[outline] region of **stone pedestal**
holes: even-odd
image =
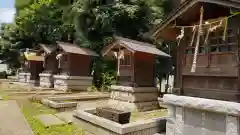
[[[88,87],[92,85],[92,77],[73,76],[61,75],[54,75],[54,89],[64,91],[73,90],[86,91]]]
[[[41,73],[40,75],[39,73],[40,81],[40,87],[48,88],[52,88],[54,86],[54,82],[53,75],[50,73]]]
[[[30,80],[28,84],[31,86],[39,86],[39,82],[41,81],[38,80]]]
[[[157,88],[153,87],[136,87],[138,88],[123,86],[111,86],[111,90],[112,90],[111,94],[111,98],[109,101],[109,105],[114,106],[123,110],[130,111],[148,111],[156,109],[159,109],[159,105],[157,100],[158,96],[157,92]]]
[[[165,103],[168,107],[169,118],[167,119],[166,130],[166,135],[240,135],[239,129],[240,103],[238,103],[216,100],[208,99],[183,96],[178,96],[174,95],[166,94],[163,99]]]
[[[30,82],[30,75],[32,74],[28,73],[24,73],[26,72],[22,73],[19,73],[18,75],[18,79],[20,84],[25,84]]]

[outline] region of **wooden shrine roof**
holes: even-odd
[[[94,56],[99,56],[97,53],[91,50],[86,48],[80,47],[78,45],[74,44],[61,42],[57,42],[60,48],[64,50],[65,52],[70,53],[85,55]]]
[[[42,56],[37,56],[36,53],[31,53],[33,52],[30,53],[24,52],[24,58],[25,56],[26,60],[31,61],[44,61],[44,57]]]
[[[156,55],[167,57],[171,57],[171,56],[156,48],[154,45],[147,43],[134,40],[121,37],[117,37],[114,39],[116,39],[115,43],[112,44],[103,49],[102,54],[105,55],[113,48],[115,47],[113,46],[120,45],[131,51],[136,52],[143,52]]]
[[[40,45],[45,52],[47,53],[51,53],[57,49],[57,47],[53,45],[49,45],[41,44]]]
[[[172,12],[158,25],[156,27],[153,31],[153,37],[159,37],[159,34],[171,24],[173,24],[176,19],[179,18],[191,8],[197,8],[195,7],[197,3],[202,3],[215,4],[221,6],[237,9],[240,9],[240,1],[238,0],[185,0],[179,7]],[[189,15],[195,14],[193,12],[188,12],[186,16],[189,18],[193,17]],[[172,32],[177,32],[174,30],[169,31],[167,32],[163,32],[163,34],[162,35],[171,33]],[[193,15],[195,16],[197,15]]]

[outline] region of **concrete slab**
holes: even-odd
[[[62,113],[58,113],[54,115],[56,116],[63,121],[69,124],[73,122],[73,112],[60,112]]]
[[[66,123],[64,122],[57,117],[51,114],[44,114],[42,115],[37,116],[37,119],[40,120],[41,123],[46,127],[48,127],[58,125],[63,125]]]
[[[0,101],[0,135],[34,135],[33,131],[32,130],[25,119],[24,116],[21,111],[19,107],[16,102],[17,101],[8,100],[10,101]]]

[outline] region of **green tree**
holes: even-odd
[[[151,29],[156,23],[160,22],[164,15],[166,0],[30,0],[22,1],[16,0],[16,6],[19,7],[15,21],[16,23],[14,30],[15,34],[14,40],[12,42],[12,48],[18,49],[25,48],[30,48],[39,43],[51,44],[57,40],[75,42],[81,46],[90,48],[100,54],[101,50],[107,43],[111,42],[113,36],[116,35],[138,40],[150,41],[149,36],[145,33]],[[97,87],[101,87],[103,83],[102,72],[110,72],[112,68],[111,69],[101,57],[94,59],[93,67],[94,73],[94,82]]]
[[[56,2],[56,0],[35,0],[30,2],[25,3],[24,0],[25,5],[23,8],[19,8],[15,20],[16,23],[5,25],[3,25],[1,32],[1,41],[0,39],[1,44],[0,49],[1,47],[1,59],[8,60],[11,58],[17,60],[18,57],[15,52],[19,52],[19,50],[26,48],[31,48],[40,43],[50,44],[54,43],[58,40],[62,40],[65,41],[69,39],[65,37],[67,37],[69,32],[74,31],[74,26],[67,24],[63,21],[63,12]],[[15,61],[10,60],[11,63]]]
[[[18,50],[12,48],[15,46],[12,44],[16,42],[16,40],[15,25],[13,24],[2,24],[0,32],[0,59],[6,63],[9,64],[10,67],[14,68],[18,68],[20,64],[18,60],[19,52]]]

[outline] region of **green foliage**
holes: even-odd
[[[73,125],[66,125],[56,126],[52,126],[48,128],[45,128],[40,121],[36,119],[37,114],[38,115],[45,114],[55,114],[56,112],[55,110],[51,109],[50,109],[39,103],[33,103],[26,101],[18,101],[18,102],[27,121],[30,125],[33,130],[34,134],[39,135],[60,135],[58,134],[65,135],[83,135],[83,130],[80,128],[78,128]]]
[[[56,3],[52,0],[39,0],[25,8],[19,11],[19,13],[15,20],[16,22],[20,37],[30,37],[34,39],[34,44],[40,43],[44,43],[49,44],[61,39],[61,32],[65,30],[62,29],[62,10],[57,7]]]
[[[87,91],[90,92],[94,92],[99,91],[98,88],[95,87],[95,86],[91,86],[87,88]]]
[[[15,0],[15,7],[18,9],[16,10],[21,9],[31,4],[34,0]]]
[[[20,64],[17,58],[19,54],[19,50],[13,49],[17,40],[16,33],[16,28],[15,24],[2,24],[0,35],[1,39],[0,37],[0,59],[5,62],[3,63],[11,64],[8,66],[13,67],[19,67]]]
[[[103,79],[102,89],[109,91],[110,91],[110,87],[111,85],[117,83],[115,82],[116,80],[115,75],[113,73],[109,72],[104,72],[106,73],[102,73]]]
[[[7,78],[7,74],[6,71],[1,71],[0,74],[0,79],[6,79]]]
[[[71,5],[74,16],[74,22],[77,34],[77,43],[82,46],[87,47],[95,51],[100,54],[100,53],[104,46],[107,40],[108,41],[112,39],[113,35],[117,35],[131,38],[135,39],[139,39],[143,33],[147,32],[150,29],[148,29],[152,22],[151,9],[145,0],[99,0],[78,0]],[[104,62],[101,56],[100,58],[96,58],[93,66],[94,76],[94,83],[96,87],[101,88],[103,84],[104,87],[111,84],[113,78],[108,75],[109,71],[103,70]]]

